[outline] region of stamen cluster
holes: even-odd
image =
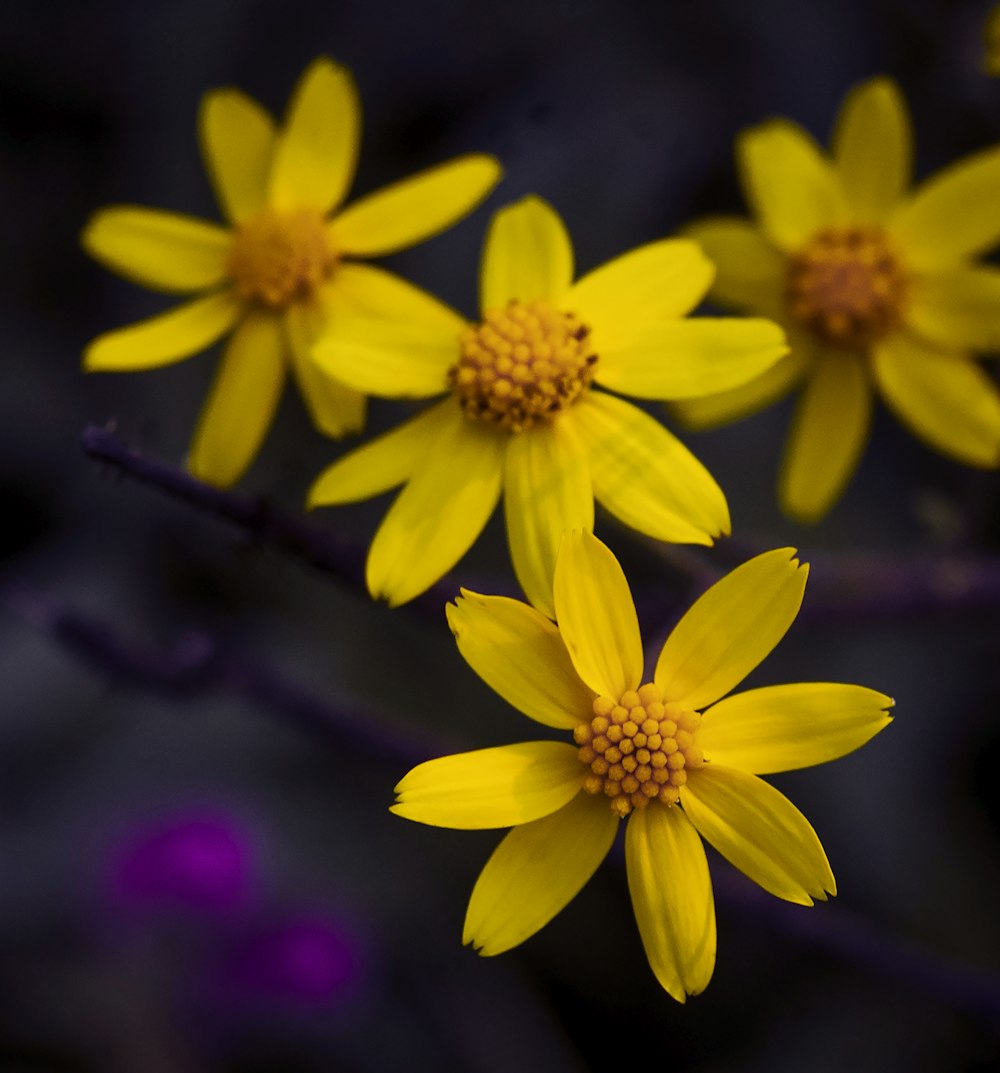
[[[670,806],[678,801],[681,787],[687,782],[687,769],[700,767],[704,762],[703,753],[694,742],[702,716],[673,703],[664,703],[662,690],[653,683],[646,683],[636,691],[627,691],[617,700],[599,695],[593,702],[594,715],[589,723],[579,725],[574,731],[574,738],[579,747],[579,759],[590,767],[591,774],[584,781],[584,789],[591,794],[604,793],[611,798],[611,809],[624,819],[634,808],[645,808],[653,799]]]
[[[511,301],[504,310],[487,310],[481,324],[469,328],[460,336],[461,356],[448,373],[448,382],[466,415],[518,432],[550,419],[574,402],[592,381],[598,356],[589,349],[590,330],[573,314],[553,309],[547,302],[539,300],[530,302]]]
[[[900,323],[906,296],[906,277],[883,231],[878,227],[828,228],[816,234],[805,247],[790,259],[786,295],[791,314],[829,343],[847,347],[864,347],[876,342]]]
[[[310,297],[317,286],[332,273],[337,258],[328,244],[323,217],[315,210],[302,209],[281,213],[268,209],[240,224],[228,256],[227,267],[241,297],[248,301],[256,301],[273,308],[282,308],[297,300]]]

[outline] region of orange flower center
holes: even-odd
[[[700,767],[705,761],[695,741],[702,716],[672,703],[663,703],[663,691],[653,683],[646,683],[636,691],[627,691],[618,700],[599,695],[593,702],[594,718],[574,729],[574,738],[579,747],[579,759],[591,769],[583,787],[590,794],[605,793],[611,800],[611,809],[624,819],[634,808],[644,808],[654,799],[670,807],[678,801],[681,787],[687,782],[687,769]]]
[[[844,228],[828,228],[817,233],[790,261],[786,286],[786,295],[791,315],[829,343],[846,347],[865,347],[881,339],[901,322],[907,294],[906,276],[884,232],[880,228],[855,226]]]
[[[504,310],[487,310],[481,324],[465,329],[460,338],[460,360],[448,371],[448,383],[466,415],[517,432],[551,419],[573,403],[592,383],[597,356],[590,348],[590,329],[573,314],[556,310],[543,300],[528,302],[511,301]]]
[[[324,220],[319,212],[309,209],[282,212],[266,209],[241,224],[237,230],[228,256],[227,267],[241,297],[274,308],[283,308],[296,301],[309,298],[317,286],[332,273],[337,259],[327,240]]]

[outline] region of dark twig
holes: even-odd
[[[188,633],[164,653],[140,648],[107,626],[35,593],[19,590],[7,593],[4,603],[97,670],[131,686],[179,698],[215,689],[228,689],[281,718],[332,741],[349,740],[355,747],[361,738],[372,746],[364,754],[383,757],[400,768],[452,750],[446,742],[423,740],[388,725],[370,712],[360,713],[314,696],[261,660],[239,659],[203,633]],[[725,866],[714,870],[717,899],[771,931],[857,966],[869,974],[931,996],[981,1020],[1000,1033],[1000,975],[944,961],[929,951],[880,932],[874,925],[838,907],[821,905],[812,911],[790,906],[770,896]]]

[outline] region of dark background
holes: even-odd
[[[208,354],[154,373],[83,376],[78,357],[95,334],[167,308],[171,301],[117,279],[81,254],[77,236],[91,210],[124,201],[218,218],[195,142],[195,111],[206,88],[235,83],[279,114],[307,62],[324,52],[354,69],[366,121],[355,196],[464,151],[493,151],[507,176],[486,206],[449,232],[386,263],[473,316],[479,244],[490,210],[534,191],[564,214],[583,271],[707,212],[743,211],[730,157],[735,133],[773,113],[791,116],[825,141],[841,97],[854,82],[881,72],[898,78],[914,112],[917,177],[1000,138],[1000,85],[980,73],[985,3],[920,0],[701,0],[697,2],[312,3],[199,0],[12,1],[0,16],[0,353],[6,380],[0,396],[0,681],[0,1071],[169,1073],[426,1070],[531,1073],[634,1068],[712,1071],[939,1071],[997,1069],[998,965],[1000,623],[987,605],[902,612],[897,598],[880,599],[880,563],[969,554],[995,572],[997,479],[936,457],[880,411],[865,461],[842,503],[815,529],[782,520],[772,491],[789,405],[720,431],[686,438],[727,491],[741,549],[796,545],[806,558],[840,555],[870,572],[863,601],[808,613],[751,681],[854,680],[896,696],[897,722],[866,749],[829,767],[776,778],[820,832],[841,886],[837,901],[808,911],[754,896],[725,863],[712,859],[719,890],[719,963],[709,991],[681,1008],[659,990],[640,950],[619,857],[542,933],[503,958],[482,961],[459,944],[466,899],[497,834],[430,830],[390,816],[391,787],[410,764],[401,752],[323,729],[323,707],[357,710],[418,738],[413,755],[520,740],[535,733],[465,668],[439,614],[388,609],[225,523],[116,475],[80,452],[82,428],[112,422],[124,441],[168,463],[182,460],[215,360]],[[237,909],[154,909],[110,880],[135,839],[193,816],[222,817],[252,856],[252,888]],[[351,950],[346,978],[311,992],[282,978],[248,990],[219,970],[234,948],[298,913],[318,919]],[[291,392],[260,458],[239,487],[295,513],[317,472],[345,448],[315,434]],[[660,601],[678,590],[678,576],[644,545],[601,520],[639,595]],[[320,514],[321,523],[366,540],[387,501]],[[511,584],[499,524],[464,566]],[[207,647],[221,656],[205,672],[163,689],[162,674]],[[372,428],[395,424],[402,408],[375,403]],[[311,728],[294,702],[302,694],[320,702]],[[741,553],[721,549],[704,557],[718,567]]]

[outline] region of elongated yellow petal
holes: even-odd
[[[558,629],[545,616],[525,603],[505,597],[483,596],[464,589],[455,603],[446,606],[448,622],[462,655],[471,668],[497,693],[524,714],[542,724],[562,729],[572,729],[591,718],[594,693],[580,680]]]
[[[555,618],[552,591],[555,563],[563,533],[569,529],[593,529],[594,516],[593,495],[587,454],[571,422],[558,420],[548,424],[541,424],[511,437],[505,457],[504,478],[504,508],[509,547],[516,576],[531,604],[550,617]]]
[[[461,829],[503,828],[533,821],[550,814],[566,805],[580,790],[587,769],[579,761],[575,747],[565,742],[536,741],[484,749],[440,758],[420,764],[406,775],[395,788],[398,800],[390,809],[396,814],[424,824]]]
[[[573,249],[563,221],[552,207],[542,199],[532,195],[499,210],[491,220],[483,250],[480,285],[481,310],[504,308],[511,299],[526,302],[542,298],[558,305],[570,287],[573,274]]]
[[[616,345],[602,348],[596,374],[599,383],[621,393],[651,399],[685,399],[699,397],[742,386],[771,367],[788,349],[783,330],[771,321],[761,318],[705,318],[668,321],[640,332],[622,332]]]
[[[746,219],[720,216],[705,218],[687,226],[683,232],[699,245],[717,270],[710,292],[711,299],[740,310],[760,313],[773,318],[781,316],[785,307],[784,294],[788,265],[786,257],[765,238],[757,225]]]
[[[193,476],[219,487],[227,487],[236,482],[252,462],[274,417],[284,384],[287,361],[285,341],[280,320],[275,314],[253,311],[248,314],[232,336],[224,354],[208,399],[202,411],[188,461],[188,467]]]
[[[361,392],[388,398],[424,398],[440,394],[448,388],[447,373],[459,358],[459,331],[446,328],[429,329],[425,323],[346,315],[335,320],[315,345],[312,352],[315,362],[330,375]]]
[[[714,971],[716,948],[715,906],[705,852],[697,832],[680,809],[654,806],[631,813],[627,823],[625,848],[628,883],[635,915],[647,958],[661,986],[680,1003],[705,989]]]
[[[765,236],[781,249],[792,252],[802,245],[818,230],[844,221],[847,209],[838,174],[817,144],[802,128],[787,120],[774,119],[741,133],[737,143],[737,156],[747,200],[754,208]]]
[[[880,77],[861,83],[850,91],[839,114],[833,140],[833,155],[853,219],[865,223],[878,223],[884,220],[909,185],[912,163],[912,136],[905,102],[896,83],[888,78]]]
[[[712,428],[742,419],[778,401],[799,382],[808,366],[807,349],[794,345],[792,350],[759,376],[742,386],[726,392],[681,401],[671,405],[670,409],[686,427],[698,430]]]
[[[407,422],[349,453],[322,472],[310,488],[308,495],[308,508],[346,503],[366,499],[391,489],[410,479],[432,450],[438,436],[454,424],[459,416],[454,400],[449,398],[427,409]]]
[[[499,501],[506,437],[467,420],[451,399],[450,416],[382,522],[369,551],[366,574],[369,590],[374,597],[386,599],[391,606],[401,605],[427,589],[460,559],[477,537]]]
[[[349,256],[382,256],[415,244],[445,229],[470,212],[490,193],[503,174],[500,164],[494,157],[483,154],[470,154],[452,160],[389,186],[356,201],[340,213],[331,224],[330,233],[335,248]]]
[[[218,199],[226,217],[237,223],[263,209],[267,201],[268,183],[276,136],[275,124],[269,113],[253,99],[235,88],[224,88],[207,93],[203,98],[199,115],[199,131],[203,155]]]
[[[819,351],[816,364],[806,382],[792,422],[779,484],[779,498],[782,508],[789,516],[804,522],[817,522],[838,499],[856,468],[867,440],[871,419],[873,397],[868,375],[861,355],[844,351]]]
[[[463,944],[472,944],[484,956],[492,956],[513,948],[541,929],[577,895],[610,851],[619,822],[603,797],[599,800],[580,792],[569,804],[541,819],[516,827],[503,840],[487,862],[474,887],[464,925]]]
[[[911,198],[901,203],[888,221],[890,234],[900,248],[907,270],[950,267],[995,245],[1000,235],[1000,199],[996,196],[1000,183],[1000,147],[994,147],[968,157],[943,170],[920,186]]]
[[[658,324],[666,319],[672,320],[688,313],[704,298],[715,274],[713,266],[697,245],[685,239],[668,239],[638,247],[593,270],[572,286],[565,304],[595,331],[595,340],[599,351],[614,344],[620,332]]]
[[[364,394],[342,383],[325,371],[313,357],[312,350],[315,341],[322,332],[325,322],[324,310],[316,303],[301,303],[288,307],[284,317],[287,342],[292,358],[293,373],[313,423],[319,431],[334,439],[360,432],[364,426],[367,407],[367,401]]]
[[[754,775],[732,768],[711,764],[693,771],[681,792],[681,802],[687,815],[700,834],[737,868],[770,893],[780,898],[807,906],[836,892],[835,880],[825,853],[817,835],[802,813],[777,790]]]
[[[169,293],[187,293],[213,287],[226,277],[226,259],[232,240],[232,234],[224,227],[180,214],[134,206],[113,206],[98,211],[91,218],[81,236],[83,247],[90,255],[112,270],[147,288]]]
[[[630,589],[622,569],[611,551],[589,531],[569,531],[563,538],[555,568],[554,599],[559,629],[579,677],[597,693],[616,699],[624,692],[638,687],[643,673],[643,653],[638,621]]]
[[[892,721],[887,711],[894,703],[891,698],[861,686],[829,683],[801,683],[755,689],[731,696],[713,706],[706,712],[698,734],[698,744],[711,762],[760,774],[792,770],[830,761],[857,749]]]
[[[729,532],[730,523],[724,494],[706,469],[676,437],[650,416],[628,402],[600,392],[591,392],[565,416],[574,422],[587,448],[595,498],[622,522],[657,539],[687,543],[711,544],[716,536]]]
[[[911,281],[907,317],[907,326],[922,337],[947,349],[1000,350],[1000,269],[994,266],[961,266],[940,272],[920,274]]]
[[[427,292],[397,275],[371,265],[359,263],[343,263],[338,266],[331,280],[319,290],[318,297],[326,317],[327,327],[335,327],[339,317],[367,317],[392,319],[422,325],[430,332],[439,332],[445,329],[459,332],[466,324],[464,319],[448,306]]]
[[[996,385],[983,369],[962,354],[938,351],[900,333],[891,337],[874,351],[872,367],[877,384],[885,400],[903,423],[933,448],[968,465],[990,468],[1000,465],[1000,401]]]
[[[669,636],[658,659],[653,680],[664,690],[666,699],[698,711],[725,695],[765,658],[787,632],[801,605],[808,569],[795,558],[795,549],[783,548],[763,553],[744,563],[715,583],[691,606]]]
[[[90,343],[84,354],[84,368],[88,371],[134,371],[162,367],[184,359],[213,344],[236,323],[242,312],[242,305],[231,292],[220,292],[199,299],[138,323],[103,334]]]
[[[325,214],[343,200],[353,180],[360,143],[361,110],[356,88],[349,71],[322,56],[311,64],[297,84],[276,144],[270,180],[269,199],[271,206],[279,210],[308,207]]]

